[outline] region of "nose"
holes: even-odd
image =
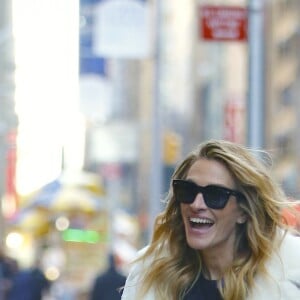
[[[190,205],[193,209],[198,210],[203,209],[207,209],[207,207],[204,200],[203,195],[202,193],[198,193],[194,200]]]

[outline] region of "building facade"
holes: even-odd
[[[289,195],[293,197],[299,197],[299,123],[300,119],[299,108],[300,91],[299,87],[300,83],[300,59],[299,55],[300,39],[300,2],[296,0],[279,0],[277,1],[267,1],[265,17],[267,21],[266,26],[265,70],[266,82],[266,146],[274,156],[274,162],[275,174]]]

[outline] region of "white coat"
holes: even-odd
[[[247,297],[247,300],[300,300],[300,237],[293,236],[289,234],[287,234],[281,244],[278,254],[274,254],[272,258],[268,262],[266,267],[269,275],[266,279],[259,276],[255,279],[255,287],[252,292],[252,294]],[[150,262],[138,262],[132,267],[126,282],[121,300],[142,300],[137,298],[137,291],[139,287],[139,281],[140,275]],[[153,289],[150,289],[147,294],[143,298],[143,300],[156,300]]]

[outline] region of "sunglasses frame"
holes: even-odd
[[[174,196],[176,201],[180,203],[191,204],[195,201],[196,196],[201,193],[204,201],[207,207],[214,209],[223,209],[227,204],[229,200],[230,196],[235,196],[237,200],[244,199],[244,195],[240,192],[232,189],[217,185],[200,186],[193,182],[188,180],[178,179],[174,179],[172,182]],[[211,189],[215,189],[219,191],[223,197],[224,195],[226,199],[221,202],[212,203],[211,199],[208,199],[207,195]],[[190,190],[189,192],[194,194],[188,196],[189,199],[178,199],[178,195],[176,195],[176,190],[179,185],[183,186],[184,184],[186,189],[189,188]]]

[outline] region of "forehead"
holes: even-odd
[[[192,164],[187,174],[187,179],[191,180],[200,185],[217,184],[223,185],[232,188],[235,186],[234,180],[231,174],[224,164],[216,160],[209,159],[203,158],[199,158],[196,162]]]

